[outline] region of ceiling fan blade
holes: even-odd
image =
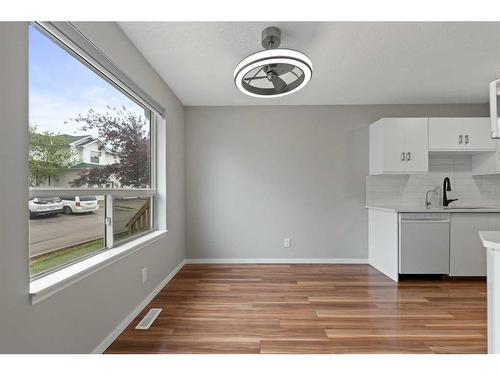
[[[293,70],[294,66],[290,64],[289,64],[279,63],[281,64],[276,64],[272,69],[274,72],[280,76],[289,72]]]
[[[277,91],[280,91],[284,89],[287,85],[285,81],[278,76],[277,75],[272,77],[271,81],[274,87]]]
[[[250,81],[257,79],[265,79],[263,78],[267,79],[267,76],[260,76],[258,77],[252,77],[244,78],[244,80],[249,82]]]

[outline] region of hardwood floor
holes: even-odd
[[[139,315],[108,349],[105,353],[486,353],[486,283],[482,280],[411,280],[395,283],[368,265],[193,265],[185,266]],[[135,326],[150,308],[163,308],[162,312],[148,331],[133,330]]]

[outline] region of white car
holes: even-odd
[[[29,200],[29,207],[30,219],[38,216],[51,215],[56,215],[59,213],[63,212],[63,201],[59,198],[56,197],[52,198],[34,198]]]
[[[62,197],[63,207],[63,213],[67,214],[78,213],[87,213],[97,211],[99,207],[97,199],[95,196],[88,196],[82,197],[76,196],[74,197]]]

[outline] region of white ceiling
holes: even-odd
[[[374,104],[487,103],[489,81],[496,79],[500,70],[500,23],[431,23],[417,22],[409,23],[369,22],[349,23],[327,22],[120,22],[121,28],[186,106],[271,105]],[[249,97],[239,92],[233,84],[233,70],[240,60],[252,53],[262,49],[260,42],[262,29],[271,25],[278,26],[282,32],[282,47],[295,49],[307,54],[313,62],[314,72],[311,82],[302,90],[286,97],[273,99],[260,99]]]

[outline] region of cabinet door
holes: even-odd
[[[383,156],[383,171],[389,173],[406,173],[406,147],[405,143],[406,139],[406,134],[405,119],[399,118],[389,118],[384,119],[383,128],[384,145]],[[402,156],[404,153],[404,161]]]
[[[405,144],[406,152],[406,160],[407,164],[406,169],[407,172],[422,173],[428,172],[428,118],[410,118],[405,120],[406,136],[406,140]]]
[[[429,150],[461,150],[463,147],[463,137],[462,139],[462,143],[460,143],[461,129],[460,118],[429,118]]]
[[[479,238],[478,232],[481,230],[500,230],[500,213],[451,213],[450,241],[450,276],[486,276],[486,251]]]
[[[462,127],[461,125],[462,132],[464,136],[464,149],[475,150],[496,150],[496,144],[495,140],[491,138],[490,118],[462,118],[461,121]]]

